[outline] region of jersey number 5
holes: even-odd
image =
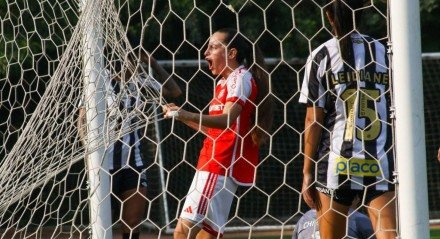
[[[355,128],[356,128],[356,136],[359,140],[370,141],[376,140],[379,136],[381,131],[381,122],[379,119],[378,114],[376,110],[376,103],[380,98],[380,90],[376,89],[372,89],[360,88],[360,90],[354,89],[346,89],[341,95],[341,99],[345,102],[346,122],[344,137],[344,141],[352,141]],[[359,129],[355,124],[355,110],[356,112],[355,104],[359,105],[357,111],[359,118],[364,118],[366,122],[365,129]]]

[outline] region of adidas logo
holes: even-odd
[[[193,212],[191,206],[187,207],[184,211],[184,212],[192,214]]]

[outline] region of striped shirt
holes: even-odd
[[[146,166],[146,158],[152,155],[148,156],[147,139],[144,137],[149,137],[153,134],[152,129],[148,129],[153,125],[145,123],[142,117],[151,113],[146,113],[146,111],[156,111],[155,106],[148,102],[147,96],[142,93],[146,90],[160,91],[161,84],[147,76],[142,76],[134,77],[125,82],[116,80],[109,77],[107,72],[106,76],[105,89],[106,106],[107,108],[104,129],[104,133],[107,137],[106,142],[111,142],[106,148],[106,156],[109,158],[110,170],[113,170],[130,166],[135,167],[142,168]],[[115,137],[119,140],[112,141]],[[140,127],[141,123],[145,127]]]
[[[392,149],[392,137],[390,123],[390,82],[388,70],[388,61],[385,47],[379,42],[367,36],[354,33],[351,35],[352,49],[351,59],[344,62],[340,53],[337,38],[330,39],[313,51],[307,62],[299,102],[304,103],[311,107],[319,107],[324,109],[325,115],[323,125],[327,130],[322,131],[321,139],[317,154],[318,164],[318,171],[326,171],[325,176],[317,179],[330,189],[336,189],[349,178],[351,189],[362,189],[366,186],[373,184],[376,190],[384,191],[390,189],[394,167],[394,159]]]

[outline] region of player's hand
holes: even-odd
[[[311,208],[316,208],[316,206],[314,200],[315,191],[313,190],[317,190],[312,186],[314,180],[312,175],[310,174],[304,174],[303,178],[302,189],[302,194],[303,198],[307,205]]]
[[[164,114],[164,118],[173,118],[177,120],[184,121],[190,120],[192,116],[193,113],[187,111],[182,109],[174,104],[175,103],[171,103],[163,106],[162,107]]]
[[[174,104],[175,103],[171,103],[169,104],[163,105],[162,108],[164,114],[164,118],[174,118],[178,119],[179,113],[179,107]]]

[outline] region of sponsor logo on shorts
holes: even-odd
[[[336,160],[335,169],[335,173],[339,175],[362,176],[380,176],[381,172],[380,167],[377,160],[372,160],[353,158],[349,159],[342,157],[337,157]]]
[[[322,193],[332,197],[336,199],[339,199],[334,190],[334,189],[325,188],[323,187],[317,187],[319,186],[315,187],[317,191],[321,192]]]
[[[193,207],[189,206],[184,210],[184,212],[192,214],[193,212],[192,208]]]

